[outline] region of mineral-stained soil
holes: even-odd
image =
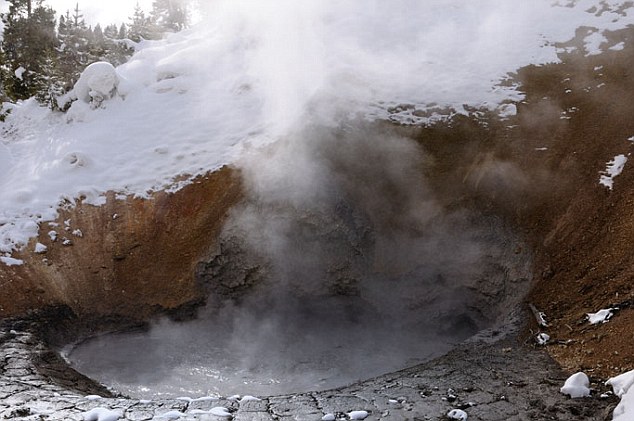
[[[525,236],[535,253],[534,286],[527,300],[546,315],[548,328],[539,328],[535,323],[526,335],[545,330],[552,338],[546,349],[568,371],[580,370],[604,378],[634,369],[634,321],[633,298],[634,256],[632,245],[634,234],[634,173],[630,163],[626,163],[623,173],[614,179],[613,190],[599,184],[599,179],[608,162],[620,154],[630,157],[634,143],[634,28],[608,34],[609,46],[624,41],[624,49],[607,51],[600,55],[586,57],[581,48],[561,55],[562,63],[538,67],[530,66],[511,76],[526,94],[526,99],[517,105],[518,115],[502,121],[476,109],[469,117],[458,117],[432,127],[411,131],[430,155],[429,177],[439,194],[451,202],[461,197],[461,203],[503,215]],[[606,324],[590,325],[585,314],[605,308],[618,308],[613,318]],[[579,37],[562,47],[580,47],[580,40],[586,33],[582,27]]]
[[[79,315],[116,315],[142,319],[162,309],[173,309],[188,303],[204,300],[204,291],[194,280],[195,265],[213,250],[227,212],[241,196],[240,182],[233,169],[224,168],[207,176],[197,178],[193,183],[174,193],[162,191],[153,193],[149,199],[131,197],[117,198],[114,192],[107,193],[105,205],[98,207],[77,203],[61,210],[58,220],[52,224],[42,224],[38,238],[33,239],[25,251],[15,256],[25,260],[24,266],[0,267],[0,317],[12,316],[54,305],[67,305]],[[32,254],[36,240],[48,247],[45,254]],[[56,232],[56,240],[48,234],[52,231]]]

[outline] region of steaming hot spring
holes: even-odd
[[[614,273],[632,265],[611,246],[628,251],[627,196],[615,193],[625,178],[634,130],[630,122],[632,6],[618,1],[526,2],[478,1],[281,1],[218,0],[202,6],[202,23],[161,40],[136,43],[133,57],[118,68],[104,62],[92,63],[64,99],[70,106],[66,112],[47,110],[33,99],[8,105],[0,150],[0,214],[0,314],[4,317],[47,313],[55,322],[37,328],[72,368],[118,393],[136,399],[188,396],[272,395],[331,389],[429,361],[466,342],[495,341],[514,335],[533,337],[548,325],[526,327],[529,300],[559,317],[551,329],[561,337],[588,332],[576,329],[589,305],[614,309],[627,304],[628,278]],[[566,369],[578,368],[580,358],[597,358],[597,370],[608,370],[600,354],[573,351],[591,340],[580,335],[552,353]]]

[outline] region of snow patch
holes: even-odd
[[[260,401],[262,400],[258,398],[250,395],[246,395],[242,397],[239,402],[242,403],[248,402],[251,401]]]
[[[357,411],[352,411],[347,414],[350,420],[363,420],[368,417],[369,413],[367,411],[361,410],[355,410]]]
[[[326,414],[321,418],[321,421],[334,421],[336,420],[336,416],[334,414],[330,413]]]
[[[602,174],[600,177],[599,183],[604,186],[611,190],[613,189],[614,178],[621,174],[628,159],[625,155],[621,154],[616,156],[610,161],[606,164],[606,170],[602,172]]]
[[[590,396],[589,382],[589,378],[586,374],[582,372],[578,372],[569,377],[565,382],[564,386],[560,389],[560,393],[570,395],[571,398],[578,398]]]
[[[614,308],[610,308],[606,309],[602,309],[595,313],[587,313],[587,318],[591,325],[592,324],[605,323],[609,321],[609,320],[613,315]]]
[[[26,71],[26,70],[24,67],[20,66],[14,72],[15,76],[20,80],[23,80],[23,76]]]
[[[99,407],[83,413],[82,414],[84,421],[115,421],[119,420],[122,416],[121,411],[114,411],[100,407]]]
[[[624,42],[620,42],[610,47],[609,50],[615,51],[619,51],[624,49],[625,48],[625,44]]]
[[[451,419],[452,420],[467,421],[468,417],[468,415],[465,411],[458,409],[453,409],[447,413],[447,418]]]
[[[609,379],[605,384],[612,387],[615,395],[621,398],[621,400],[614,410],[613,413],[613,421],[629,421],[634,419],[634,388],[631,387],[634,385],[634,370],[633,370]]]
[[[546,345],[550,339],[550,336],[547,334],[542,332],[537,335],[536,338],[537,343],[542,346]]]
[[[232,417],[232,415],[228,410],[226,407],[213,407],[209,412],[209,414],[219,417]]]
[[[162,414],[158,417],[159,419],[172,420],[178,419],[187,415],[187,414],[184,413],[176,410],[172,410]]]
[[[107,62],[96,62],[86,67],[80,76],[74,87],[68,94],[68,99],[82,101],[85,103],[91,103],[97,106],[105,100],[113,97],[117,91],[119,83],[119,77],[116,70],[113,65]]]
[[[498,108],[498,113],[500,117],[504,119],[505,118],[511,117],[517,115],[517,106],[514,104],[504,104]]]
[[[7,266],[20,266],[24,264],[24,261],[20,259],[16,259],[11,257],[5,256],[0,256],[0,262],[4,263]]]
[[[586,56],[598,55],[602,53],[601,47],[603,44],[608,42],[608,39],[603,35],[601,31],[594,31],[584,39],[584,47],[587,53]]]
[[[47,252],[47,246],[43,244],[38,242],[39,243],[36,243],[34,250],[35,253],[42,254]]]

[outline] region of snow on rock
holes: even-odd
[[[605,186],[611,190],[613,189],[613,181],[615,177],[621,174],[628,159],[625,155],[622,154],[615,156],[612,160],[608,162],[605,170],[600,177],[599,183]]]
[[[23,80],[23,76],[26,71],[26,70],[24,67],[20,66],[14,71],[15,76],[20,80]]]
[[[634,370],[633,370],[609,379],[605,384],[612,387],[615,395],[621,398],[620,402],[613,411],[613,421],[629,421],[634,419],[634,388],[631,386],[634,385]]]
[[[542,332],[537,335],[536,338],[537,343],[542,346],[546,345],[550,339],[550,336],[547,334]]]
[[[114,411],[101,407],[97,407],[99,408],[94,408],[89,411],[82,413],[84,421],[115,421],[119,420],[122,416],[121,411]]]
[[[242,403],[248,402],[251,401],[260,401],[262,400],[258,398],[250,395],[246,395],[242,397],[239,402]]]
[[[24,264],[24,261],[20,259],[16,259],[11,257],[5,256],[0,256],[0,262],[1,262],[8,266],[20,266]]]
[[[76,99],[88,103],[95,101],[99,103],[106,99],[113,97],[117,90],[119,83],[119,77],[116,70],[113,65],[107,62],[96,62],[86,67],[78,80],[68,95],[70,99]]]
[[[565,382],[564,386],[560,389],[560,393],[569,395],[572,398],[577,398],[590,396],[589,382],[589,378],[586,374],[582,372],[578,372],[569,377]]]
[[[321,418],[321,421],[334,421],[336,420],[336,416],[334,414],[330,413],[326,414]]]
[[[175,420],[188,415],[180,411],[174,410],[173,410],[162,414],[156,418],[167,420]]]
[[[352,411],[347,414],[350,420],[363,420],[368,417],[369,413],[367,411],[361,410],[355,410],[357,411]]]
[[[587,319],[591,324],[606,323],[613,315],[614,308],[609,308],[607,309],[602,309],[595,313],[587,313]]]
[[[607,38],[599,31],[591,31],[593,32],[584,39],[584,47],[587,53],[586,56],[597,55],[602,53],[601,47],[603,44],[608,42]]]
[[[458,409],[453,409],[447,413],[447,418],[451,419],[452,420],[466,421],[468,419],[468,415],[465,411]]]
[[[47,246],[43,244],[38,242],[39,243],[36,243],[34,250],[35,253],[42,254],[47,252]]]
[[[499,107],[499,116],[502,118],[506,118],[517,115],[517,106],[514,104],[503,104],[503,105]]]
[[[219,417],[232,417],[232,415],[228,410],[226,407],[213,407],[209,412],[209,414]]]

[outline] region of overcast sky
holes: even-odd
[[[127,22],[132,13],[137,1],[144,11],[149,12],[153,0],[75,0],[45,0],[44,4],[52,7],[57,13],[57,18],[66,11],[74,9],[75,5],[79,3],[80,10],[88,24],[93,26],[99,23],[103,26],[113,23]],[[7,10],[9,5],[8,1],[4,0],[0,0],[1,8],[3,12]]]

